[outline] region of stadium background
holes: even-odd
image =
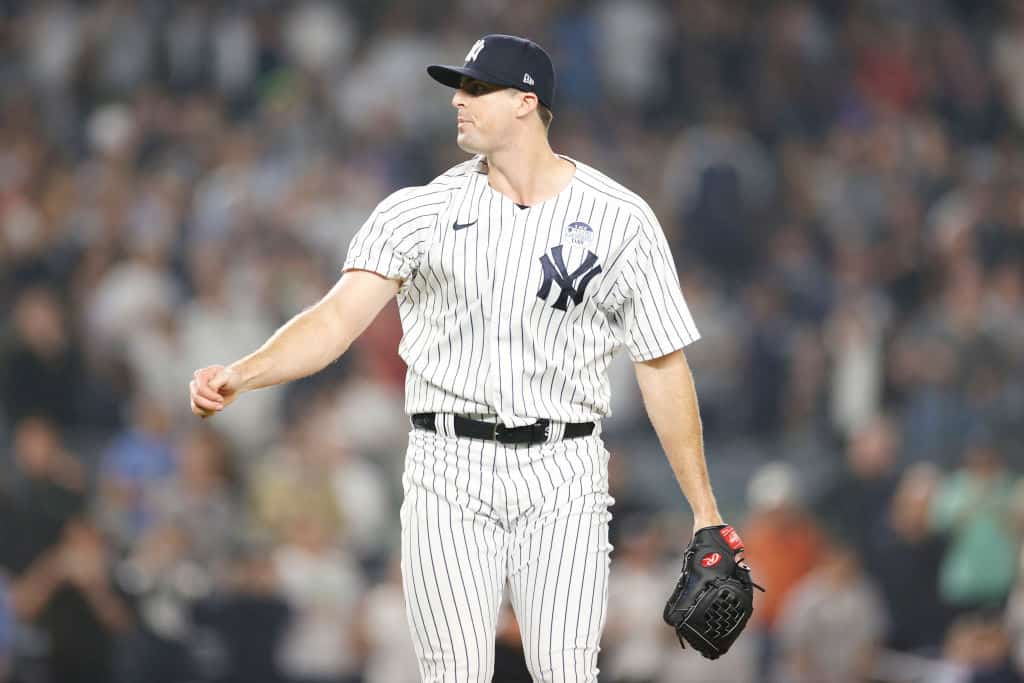
[[[674,247],[683,287],[705,338],[687,351],[699,387],[711,472],[726,516],[743,530],[757,579],[770,589],[758,602],[756,623],[726,658],[710,665],[680,650],[659,616],[691,524],[645,418],[627,360],[614,366],[615,415],[607,426],[615,498],[613,581],[601,666],[603,682],[703,682],[1015,681],[1024,669],[1024,595],[1019,556],[1024,523],[1024,362],[1024,3],[962,0],[695,0],[338,2],[5,0],[0,7],[0,681],[23,683],[353,682],[394,683],[417,680],[396,580],[397,516],[405,429],[396,313],[391,307],[343,360],[309,381],[244,397],[222,416],[202,423],[188,413],[186,384],[194,368],[244,355],[334,282],[351,236],[377,201],[399,186],[422,183],[459,160],[449,93],[425,78],[425,63],[459,61],[479,34],[501,32],[529,35],[550,49],[560,76],[552,135],[555,149],[601,168],[650,200]],[[514,622],[504,614],[496,681],[523,680]]]

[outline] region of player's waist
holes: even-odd
[[[507,444],[531,444],[550,443],[565,439],[581,438],[590,435],[595,431],[595,422],[558,422],[545,419],[541,419],[532,424],[514,427],[509,427],[498,421],[478,419],[464,415],[445,413],[424,412],[411,415],[412,425],[416,428],[452,436],[492,441]]]

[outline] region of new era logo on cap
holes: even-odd
[[[448,87],[459,88],[462,77],[471,78],[488,83],[535,93],[540,103],[552,110],[555,86],[555,73],[550,57],[537,43],[521,37],[499,34],[489,34],[476,41],[466,54],[463,66],[431,65],[426,68],[431,77]]]

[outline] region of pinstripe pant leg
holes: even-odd
[[[605,622],[611,545],[608,540],[609,505],[613,502],[606,492],[607,480],[606,471],[573,475],[549,493],[528,522],[518,525],[512,551],[512,570],[510,576],[511,599],[520,624],[526,661],[534,681],[548,683],[577,683],[597,681],[597,660],[601,635]],[[598,453],[577,460],[599,460]]]
[[[505,579],[506,533],[493,519],[467,504],[466,492],[470,487],[463,484],[456,472],[455,462],[466,458],[471,447],[461,440],[422,436],[411,438],[403,484],[405,495],[401,510],[402,536],[402,573],[407,615],[423,681],[427,683],[490,683],[493,675],[497,618]]]

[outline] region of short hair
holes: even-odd
[[[553,120],[553,112],[546,106],[538,102],[537,111],[538,115],[546,130],[549,129]]]

